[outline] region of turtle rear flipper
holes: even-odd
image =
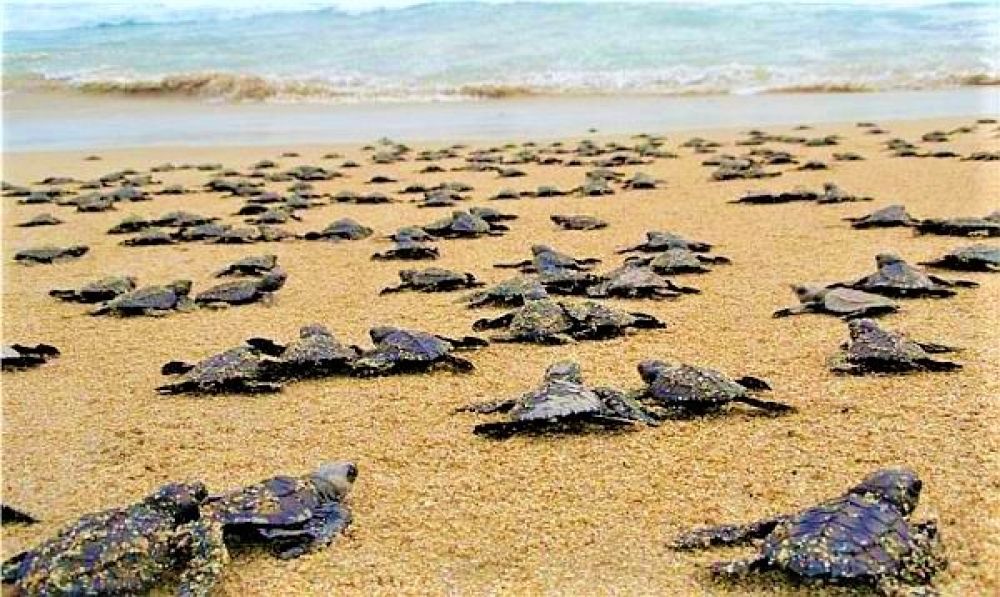
[[[27,567],[21,565],[32,555],[32,551],[24,551],[6,560],[2,564],[2,584],[11,584],[15,583],[21,579],[23,575],[22,571]]]
[[[402,284],[397,286],[391,287],[386,287],[380,290],[378,294],[383,295],[402,292],[410,287],[406,284]]]
[[[944,361],[927,358],[917,360],[916,363],[923,369],[930,371],[952,371],[960,369],[963,367],[961,364],[949,361]]]
[[[526,261],[514,262],[507,262],[495,263],[494,266],[495,268],[508,269],[518,269],[530,267],[533,265],[531,260],[524,260]]]
[[[161,375],[180,375],[188,372],[194,368],[194,365],[189,363],[178,361],[171,361],[161,366]]]
[[[12,524],[34,524],[40,521],[28,513],[4,504],[0,505],[0,506],[2,513],[0,513],[0,521],[3,525]]]
[[[668,327],[664,322],[648,314],[636,312],[629,312],[630,315],[635,318],[635,322],[631,326],[642,329],[660,329]]]
[[[670,543],[670,547],[677,550],[699,549],[724,545],[736,545],[745,543],[755,539],[763,539],[785,520],[783,516],[758,521],[744,525],[723,525],[698,529],[682,534]]]
[[[66,301],[74,301],[78,300],[79,296],[75,290],[67,289],[51,289],[48,294],[53,297]]]
[[[162,385],[156,388],[156,392],[162,395],[173,395],[189,393],[197,391],[198,387],[198,384],[188,381],[182,382]]]
[[[772,387],[763,379],[753,376],[744,376],[735,380],[736,383],[749,390],[756,391],[771,391]]]
[[[945,345],[933,343],[927,343],[917,342],[921,349],[930,354],[935,354],[957,352],[961,351],[961,349]]]
[[[245,343],[257,351],[268,356],[275,357],[280,357],[286,349],[286,346],[277,343],[270,339],[259,337],[255,337],[246,340]]]
[[[461,338],[454,338],[438,335],[437,338],[452,344],[455,350],[472,350],[489,346],[489,342],[481,338],[474,336],[465,336]]]
[[[513,314],[508,314],[495,318],[483,318],[475,321],[472,325],[472,329],[475,331],[481,331],[491,329],[497,329],[507,327],[513,319]]]
[[[792,307],[784,308],[774,311],[772,315],[773,318],[781,318],[813,312],[815,311],[808,305],[797,305]]]
[[[741,577],[754,572],[764,571],[768,568],[767,559],[761,555],[756,557],[742,560],[722,561],[713,563],[710,567],[711,575],[718,577]]]
[[[794,412],[796,409],[792,406],[777,402],[762,400],[748,396],[743,396],[734,399],[733,401],[764,410],[770,413],[779,414]]]
[[[463,358],[448,354],[442,357],[442,362],[455,371],[464,373],[474,371],[475,367],[473,363]]]

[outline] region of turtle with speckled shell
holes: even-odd
[[[402,283],[398,286],[382,288],[380,294],[398,293],[407,290],[422,292],[448,292],[461,289],[476,288],[486,286],[472,274],[457,272],[441,268],[432,267],[421,270],[408,269],[397,272]]]
[[[4,371],[9,371],[25,369],[36,367],[60,355],[60,351],[54,346],[42,343],[33,346],[16,344],[3,344],[2,349],[2,356],[0,356],[0,367]]]
[[[324,229],[318,232],[308,232],[302,237],[308,240],[330,240],[334,241],[345,240],[360,240],[371,236],[374,231],[370,228],[362,225],[356,221],[350,218],[344,218],[335,221],[330,224]]]
[[[964,217],[956,218],[936,218],[920,220],[916,225],[917,233],[953,236],[980,237],[995,237],[1000,236],[1000,223],[989,218]]]
[[[479,217],[464,211],[453,211],[450,216],[433,222],[422,227],[425,232],[437,238],[474,238],[484,236],[497,236],[510,229],[502,224],[489,222]]]
[[[228,305],[243,305],[258,302],[269,303],[273,298],[273,294],[284,286],[287,279],[287,274],[282,268],[277,267],[258,278],[252,278],[222,283],[199,293],[194,299],[197,304],[210,307],[220,307]]]
[[[142,287],[118,296],[93,309],[90,314],[95,316],[110,315],[123,317],[138,316],[160,316],[176,311],[188,311],[195,305],[188,297],[192,284],[190,280],[176,280],[168,284]]]
[[[631,428],[638,422],[655,425],[656,421],[638,404],[621,393],[610,388],[590,388],[584,384],[579,364],[573,361],[561,361],[549,366],[539,387],[514,399],[471,405],[457,410],[483,414],[507,413],[510,420],[476,425],[473,434],[495,439],[504,439],[518,433],[573,432],[586,430],[591,428],[610,429]]]
[[[922,482],[914,471],[902,467],[878,470],[842,495],[791,515],[782,515],[743,525],[727,525],[698,529],[681,535],[671,545],[676,549],[698,549],[722,545],[738,545],[761,539],[757,554],[749,559],[715,563],[710,570],[717,577],[741,577],[749,574],[777,570],[803,581],[870,587],[882,595],[936,595],[931,585],[934,576],[947,566],[939,546],[936,523],[932,521],[914,523],[908,519],[918,503]]]
[[[146,228],[133,237],[124,240],[119,243],[120,245],[133,247],[144,246],[158,246],[175,244],[177,242],[173,235],[167,231],[159,228]]]
[[[594,216],[584,215],[566,215],[554,214],[549,217],[551,221],[564,230],[585,231],[597,230],[606,228],[610,225],[604,220]]]
[[[899,307],[896,303],[882,296],[850,288],[832,287],[817,285],[793,285],[792,289],[801,304],[792,307],[780,309],[774,312],[773,317],[778,318],[807,313],[825,313],[848,319],[863,317],[872,317],[898,311]]]
[[[371,260],[380,261],[398,260],[409,261],[434,260],[439,257],[439,250],[433,245],[424,242],[404,241],[395,242],[394,248],[385,251],[376,253],[371,256]]]
[[[161,394],[267,393],[280,391],[281,384],[265,379],[265,373],[275,360],[252,346],[242,345],[211,356],[193,364],[180,361],[171,361],[161,367],[161,373],[166,376],[179,376],[177,381],[159,386],[156,390]]]
[[[684,293],[701,293],[698,289],[686,286],[679,286],[649,268],[635,265],[625,265],[599,277],[600,281],[586,289],[587,296],[594,298],[606,298],[610,297],[627,298],[639,298],[660,299],[675,298]]]
[[[760,409],[772,414],[794,413],[794,407],[781,403],[757,399],[752,393],[771,390],[769,384],[759,378],[747,376],[734,380],[713,369],[679,363],[670,363],[659,360],[646,360],[639,363],[637,369],[646,387],[634,396],[642,403],[663,411],[664,415],[670,415],[683,417],[696,416],[717,412],[730,403],[740,403]]]
[[[414,226],[405,226],[400,228],[395,232],[387,237],[390,240],[397,242],[432,242],[434,238],[421,228]]]
[[[982,244],[978,244],[957,248],[934,260],[920,263],[920,265],[962,271],[996,272],[1000,270],[1000,248]]]
[[[4,562],[2,566],[2,583],[13,585],[16,594],[35,595],[125,595],[144,594],[167,581],[176,571],[180,571],[177,594],[192,597],[208,596],[229,558],[220,524],[200,516],[200,505],[207,495],[204,485],[196,482],[165,485],[144,499],[129,506],[85,515],[51,539]]]
[[[354,374],[362,376],[374,376],[398,373],[423,372],[441,366],[463,373],[474,370],[474,366],[470,361],[452,354],[453,351],[481,348],[488,345],[486,341],[476,337],[451,338],[439,335],[388,326],[380,326],[370,330],[369,334],[375,347],[363,353],[353,364]]]
[[[727,264],[732,263],[729,258],[718,255],[709,255],[702,253],[697,253],[685,248],[672,248],[650,257],[643,257],[633,256],[626,259],[626,264],[647,267],[657,274],[664,275],[672,275],[698,273],[706,273],[713,270],[706,265]]]
[[[954,352],[958,349],[939,344],[918,342],[911,340],[901,333],[883,329],[872,319],[855,319],[848,323],[850,338],[830,360],[830,367],[833,372],[860,375],[868,373],[903,373],[917,371],[952,371],[962,368],[961,364],[934,358],[933,354]]]
[[[222,525],[228,542],[268,543],[280,559],[292,559],[327,546],[350,525],[351,516],[344,503],[357,476],[357,468],[354,463],[343,461],[324,464],[309,474],[297,477],[287,476],[276,476],[242,488],[216,496],[210,496],[202,506],[203,516]]]
[[[541,297],[526,297],[523,306],[496,318],[482,318],[473,323],[473,330],[506,329],[503,333],[494,335],[491,339],[501,342],[516,342],[546,344],[564,344],[579,340],[603,340],[623,335],[635,329],[654,329],[666,327],[663,323],[651,315],[642,313],[621,311],[589,301],[579,304],[572,304]]]
[[[111,276],[87,283],[77,289],[53,289],[49,291],[49,295],[64,301],[88,304],[99,303],[112,300],[119,296],[135,290],[137,286],[136,279],[130,276]]]
[[[866,215],[858,217],[845,217],[844,220],[850,222],[852,227],[858,229],[878,228],[901,227],[908,227],[916,225],[919,221],[907,212],[905,206],[898,204],[893,204],[877,210]]]
[[[68,260],[78,258],[84,255],[89,251],[89,247],[81,245],[75,245],[67,247],[45,246],[21,250],[16,252],[13,259],[17,262],[27,264],[50,264]]]
[[[877,271],[853,282],[839,285],[891,297],[907,298],[926,297],[942,298],[956,295],[955,287],[974,288],[980,286],[976,282],[961,280],[950,280],[926,273],[910,265],[897,255],[890,253],[883,253],[876,256]]]
[[[272,358],[261,361],[259,378],[269,380],[280,380],[323,377],[350,372],[353,364],[362,351],[357,346],[348,346],[341,343],[328,328],[319,324],[312,324],[300,327],[299,338],[284,346],[266,338],[258,337],[247,339],[246,344],[262,354]]]
[[[511,279],[506,280],[484,290],[469,295],[465,300],[470,308],[488,306],[511,307],[520,307],[530,298],[547,298],[547,292],[544,287],[536,278],[525,276],[519,276]]]
[[[593,269],[596,265],[601,263],[601,259],[591,258],[585,258],[579,259],[558,251],[547,245],[536,244],[531,246],[532,259],[507,263],[497,263],[493,267],[515,269],[527,273],[554,273],[560,271],[588,271]]]
[[[248,256],[234,261],[215,273],[215,277],[240,276],[262,276],[274,270],[277,266],[277,256],[272,254],[266,254],[264,255]]]
[[[676,234],[670,232],[656,231],[648,231],[646,234],[646,240],[642,243],[615,251],[620,254],[633,252],[658,253],[675,248],[683,248],[698,253],[709,252],[712,248],[711,244],[699,241],[690,241]]]

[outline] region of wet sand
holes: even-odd
[[[703,570],[716,559],[747,554],[746,548],[677,554],[665,546],[677,532],[700,524],[746,521],[796,509],[838,494],[877,467],[903,463],[916,469],[926,484],[916,518],[937,517],[951,566],[938,582],[945,595],[986,595],[1000,592],[1000,474],[997,439],[1000,386],[1000,281],[995,274],[941,273],[982,283],[948,300],[910,300],[882,323],[923,340],[963,347],[960,373],[858,378],[833,376],[824,361],[846,337],[846,325],[825,315],[772,320],[771,311],[794,303],[789,283],[851,279],[872,271],[874,254],[892,249],[913,263],[935,257],[969,239],[914,235],[910,229],[855,231],[840,219],[901,201],[917,217],[982,215],[1000,207],[1000,165],[951,159],[892,159],[880,144],[893,135],[916,141],[923,132],[971,123],[972,117],[942,121],[881,122],[891,135],[866,135],[852,125],[821,125],[808,132],[769,126],[769,133],[846,136],[839,147],[768,146],[830,163],[830,171],[798,172],[782,165],[783,176],[762,181],[709,182],[702,156],[677,146],[694,133],[670,134],[666,147],[682,157],[619,169],[667,179],[663,190],[621,192],[609,197],[485,201],[500,188],[534,189],[538,184],[578,185],[586,168],[522,165],[529,177],[499,180],[494,173],[450,172],[418,176],[422,161],[373,166],[359,147],[308,146],[115,149],[98,151],[102,161],[83,161],[92,151],[5,154],[4,180],[23,185],[51,174],[89,178],[127,166],[141,170],[162,162],[218,162],[243,170],[260,158],[276,159],[282,168],[304,163],[332,165],[319,157],[336,148],[365,166],[315,186],[322,191],[366,190],[374,173],[393,174],[401,183],[375,188],[393,192],[412,182],[466,181],[475,187],[473,202],[520,215],[505,237],[441,242],[438,266],[474,273],[489,284],[511,276],[490,264],[525,257],[531,243],[544,242],[577,256],[601,257],[609,270],[621,262],[614,249],[640,240],[647,229],[663,229],[715,244],[734,264],[681,280],[703,291],[672,302],[612,301],[663,318],[670,328],[605,342],[552,347],[496,344],[468,355],[478,369],[468,376],[447,373],[366,380],[338,378],[289,384],[280,395],[165,398],[155,394],[164,361],[201,358],[257,335],[290,340],[302,324],[322,321],[346,341],[365,344],[368,327],[387,322],[450,335],[469,334],[472,320],[500,311],[467,309],[455,301],[465,293],[377,295],[406,264],[368,261],[389,242],[376,239],[402,225],[427,223],[448,213],[401,203],[377,206],[328,205],[304,212],[292,231],[316,230],[345,215],[377,230],[370,240],[339,243],[290,242],[240,246],[201,245],[124,248],[104,231],[128,214],[155,215],[181,208],[234,221],[241,199],[201,193],[119,206],[115,213],[79,214],[68,208],[3,201],[3,341],[54,343],[64,355],[39,369],[3,375],[3,499],[44,519],[38,526],[3,529],[3,557],[30,546],[87,512],[134,501],[165,481],[199,478],[218,491],[281,473],[300,474],[329,459],[356,458],[361,472],[350,500],[355,524],[329,548],[287,563],[258,552],[236,554],[219,589],[222,595],[302,594],[815,594],[771,576],[734,585],[712,583]],[[451,413],[466,402],[513,396],[534,386],[548,363],[561,358],[578,358],[590,383],[636,387],[639,359],[670,358],[770,380],[775,399],[798,406],[799,414],[769,419],[744,410],[627,433],[483,440],[470,434],[477,415]],[[136,319],[90,318],[82,306],[54,301],[46,292],[112,274],[134,274],[143,285],[190,277],[197,291],[215,283],[211,273],[235,258],[274,252],[291,276],[273,304]],[[827,180],[876,201],[850,204],[729,205],[747,189],[819,188]],[[91,245],[83,259],[50,266],[21,267],[10,260],[16,249],[49,243]],[[596,233],[558,231],[547,217],[553,213],[590,213],[612,222]],[[961,153],[999,147],[994,124],[942,144]],[[56,227],[19,229],[13,224],[48,211],[67,221]],[[743,153],[734,130],[697,132],[724,143],[723,152]],[[181,171],[155,175],[166,183],[201,184],[207,173]],[[852,149],[868,160],[834,163],[830,154]],[[302,158],[278,158],[288,149],[301,152]]]

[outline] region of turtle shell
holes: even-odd
[[[942,287],[933,281],[923,272],[901,260],[894,261],[882,264],[876,272],[859,280],[851,285],[858,289],[876,292],[882,291],[903,292],[926,290]]]
[[[240,346],[209,357],[199,362],[188,372],[183,376],[181,381],[193,381],[204,387],[210,387],[221,386],[231,382],[258,379],[261,369],[262,357],[250,347]]]
[[[357,357],[357,353],[354,348],[345,346],[338,341],[325,327],[317,325],[302,327],[299,339],[289,344],[281,354],[281,361],[283,366],[296,368],[307,367],[322,367],[346,362]]]
[[[109,302],[107,306],[113,311],[125,314],[136,313],[147,310],[170,310],[176,308],[181,298],[174,289],[166,286],[149,286],[121,295]]]
[[[894,363],[901,368],[913,368],[918,361],[931,358],[929,354],[917,343],[898,333],[887,330],[881,328],[871,320],[863,319],[854,321],[849,324],[850,342],[847,351],[847,357],[850,362],[861,364],[871,362],[877,362],[884,368]]]
[[[866,312],[876,309],[885,310],[895,310],[896,306],[893,302],[879,295],[848,288],[829,288],[822,295],[822,307],[828,312],[840,315],[849,315],[853,313]]]
[[[499,283],[483,291],[472,294],[469,298],[470,304],[474,306],[487,305],[514,306],[521,306],[525,304],[526,296],[544,296],[546,291],[540,282],[536,279],[524,276],[520,276]]]
[[[313,517],[316,507],[320,505],[321,498],[311,480],[307,477],[277,476],[208,501],[207,508],[212,516],[217,518],[224,526],[245,525],[283,527],[300,525]]]
[[[422,361],[435,361],[450,352],[452,348],[451,344],[433,335],[424,332],[399,329],[393,329],[387,334],[376,340],[375,335],[376,330],[372,330],[373,339],[377,345],[376,351],[383,353],[387,352],[392,353],[400,360]]]
[[[510,412],[511,418],[518,421],[541,420],[560,418],[590,414],[601,414],[605,407],[597,394],[581,384],[563,380],[552,380],[546,382],[539,388],[522,396]]]
[[[574,328],[575,322],[567,313],[562,304],[549,299],[541,299],[527,302],[515,312],[509,326],[511,333],[519,337],[543,338],[543,337],[569,333]]]
[[[917,221],[906,210],[904,206],[900,204],[895,204],[875,211],[865,216],[857,218],[846,218],[852,222],[852,227],[857,228],[886,227],[908,226],[912,225]]]
[[[665,406],[694,407],[712,407],[721,406],[737,398],[748,394],[744,388],[720,372],[711,369],[683,364],[673,365],[658,363],[654,378],[648,380],[647,396]]]
[[[240,280],[238,281],[228,282],[221,284],[215,286],[198,294],[195,298],[195,302],[200,304],[205,303],[218,303],[241,304],[252,302],[261,296],[261,292],[257,280]]]

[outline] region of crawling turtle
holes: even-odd
[[[307,240],[360,240],[372,235],[374,231],[370,228],[362,225],[356,221],[350,218],[343,218],[333,222],[321,231],[317,232],[308,232],[303,236]]]
[[[869,214],[858,217],[845,217],[844,220],[851,222],[851,227],[859,229],[897,227],[905,227],[917,225],[918,220],[912,217],[901,204],[893,204],[877,210]]]
[[[554,214],[550,216],[551,221],[564,230],[582,230],[582,231],[603,229],[609,225],[606,221],[596,217],[587,215],[566,215]]]
[[[218,307],[228,305],[242,305],[259,301],[268,302],[273,299],[273,293],[283,287],[287,278],[287,274],[281,267],[277,267],[258,278],[253,278],[222,283],[200,293],[194,299],[198,305]]]
[[[118,296],[111,300],[104,303],[90,312],[91,316],[110,315],[125,317],[146,315],[155,316],[165,315],[172,311],[183,311],[191,309],[193,304],[188,297],[192,284],[190,280],[176,280],[168,284],[143,287]]]
[[[585,258],[579,259],[558,251],[547,245],[536,244],[531,246],[532,259],[508,263],[496,263],[494,267],[517,269],[526,273],[556,273],[560,271],[589,271],[602,261],[596,258]]]
[[[436,221],[422,227],[430,235],[441,238],[473,238],[486,235],[499,235],[510,229],[506,226],[498,223],[491,223],[481,218],[464,211],[453,211],[451,216]]]
[[[684,293],[700,293],[698,289],[685,286],[679,286],[647,267],[632,265],[626,265],[600,276],[599,282],[587,288],[586,293],[589,297],[600,298],[614,297],[627,298],[645,298],[658,299],[675,298]]]
[[[939,552],[936,524],[932,521],[913,523],[908,518],[917,505],[923,484],[916,473],[904,467],[878,470],[842,495],[791,515],[782,515],[743,525],[727,525],[698,529],[681,535],[673,543],[674,549],[696,549],[719,545],[738,545],[755,539],[763,541],[756,555],[748,559],[715,563],[711,570],[715,576],[737,577],[756,572],[779,570],[799,580],[874,587],[881,595],[934,594],[929,585],[934,575],[946,567],[946,561]]]
[[[579,304],[566,303],[539,296],[526,297],[523,306],[499,317],[479,319],[473,325],[473,330],[506,329],[504,333],[494,335],[491,339],[502,342],[520,342],[544,344],[563,344],[578,340],[601,340],[620,336],[634,329],[652,329],[666,327],[661,321],[648,314],[622,311],[589,301]]]
[[[718,411],[731,402],[741,403],[776,414],[791,412],[794,408],[785,404],[762,400],[753,396],[752,392],[769,391],[770,387],[766,382],[758,378],[748,376],[733,380],[716,370],[679,363],[669,363],[659,360],[644,360],[637,367],[641,378],[648,386],[635,396],[642,402],[663,410],[668,414],[679,416],[701,415]]]
[[[0,357],[0,367],[4,371],[18,370],[36,367],[60,355],[60,351],[55,347],[44,343],[31,346],[16,344],[2,345],[2,357]]]
[[[15,253],[14,258],[15,261],[27,264],[51,264],[57,262],[81,257],[89,251],[89,247],[81,245],[74,245],[67,247],[45,246],[21,250]]]
[[[730,203],[753,204],[778,204],[802,201],[816,201],[820,196],[820,194],[812,190],[802,187],[796,187],[790,190],[773,192],[764,190],[752,190],[745,193]]]
[[[620,254],[634,252],[657,253],[676,248],[683,248],[698,253],[709,252],[712,248],[711,244],[699,241],[691,241],[671,232],[655,231],[647,231],[645,242],[632,246],[616,250]]]
[[[820,285],[793,285],[792,289],[801,304],[796,306],[780,309],[774,312],[773,316],[777,318],[806,313],[825,313],[838,316],[845,319],[851,319],[861,317],[871,317],[898,311],[899,305],[883,296],[849,288],[824,286]]]
[[[962,368],[961,364],[932,358],[932,354],[953,352],[957,349],[937,344],[917,342],[910,340],[900,333],[882,329],[872,319],[855,319],[848,323],[850,339],[831,360],[831,370],[838,373],[849,373],[859,375],[867,373],[901,373],[913,371],[949,371]]]
[[[154,226],[175,227],[187,227],[213,223],[219,221],[218,217],[207,216],[187,211],[179,210],[165,213],[149,222],[149,224]]]
[[[956,294],[952,287],[978,287],[977,283],[964,280],[949,280],[925,273],[907,263],[900,256],[890,253],[883,253],[876,256],[877,271],[854,282],[838,285],[892,297],[911,298],[928,296],[938,298],[949,297]]]
[[[670,275],[694,273],[704,273],[712,271],[706,264],[728,264],[732,261],[727,257],[694,252],[684,248],[672,248],[650,257],[631,257],[626,260],[627,264],[647,267],[657,274],[662,275]]]
[[[663,183],[664,181],[660,179],[656,179],[649,175],[641,172],[639,172],[624,181],[623,188],[631,190],[652,190],[658,188],[658,185]]]
[[[980,237],[993,237],[1000,236],[1000,223],[989,218],[965,217],[957,218],[929,219],[920,220],[916,225],[917,232],[923,234],[931,234],[953,236]]]
[[[490,223],[516,220],[519,216],[514,214],[504,213],[492,208],[486,207],[470,207],[469,213]]]
[[[21,524],[30,525],[39,522],[37,518],[17,508],[4,504],[0,504],[0,524],[5,526],[11,524]]]
[[[126,239],[119,243],[123,246],[154,246],[175,244],[177,242],[172,234],[160,228],[146,228],[134,237]]]
[[[291,559],[324,547],[349,526],[352,517],[343,503],[357,476],[357,466],[350,462],[331,462],[304,476],[276,476],[236,490],[208,498],[202,507],[205,517],[222,525],[227,539],[250,542],[263,542],[271,544],[276,555],[283,559]]]
[[[398,242],[432,242],[434,238],[421,228],[414,226],[405,226],[400,228],[395,232],[388,236],[389,239]]]
[[[872,201],[872,197],[854,195],[844,190],[834,183],[828,181],[824,186],[823,192],[819,196],[816,201],[820,204],[826,204],[852,202],[857,202]]]
[[[278,344],[269,339],[256,337],[247,340],[246,344],[263,354],[273,358],[261,362],[262,372],[261,377],[267,379],[292,379],[314,377],[320,377],[349,372],[354,361],[362,353],[358,347],[341,344],[327,327],[319,324],[311,324],[300,328],[299,338],[286,345]]]
[[[234,276],[262,276],[274,270],[277,266],[277,256],[272,254],[266,254],[244,257],[229,264],[224,268],[213,274],[217,277]]]
[[[427,260],[436,260],[439,256],[439,250],[434,246],[425,242],[405,241],[400,241],[395,243],[394,247],[386,251],[373,254],[371,260],[406,260],[410,261]]]
[[[545,288],[536,278],[524,276],[520,276],[504,281],[482,291],[473,293],[463,300],[467,301],[469,308],[487,306],[516,307],[523,305],[528,298],[543,298],[547,296]]]
[[[64,222],[56,217],[48,213],[42,213],[23,222],[18,223],[17,226],[22,228],[58,225]]]
[[[172,572],[181,570],[178,595],[205,596],[209,594],[228,558],[221,525],[200,517],[199,506],[207,494],[204,484],[196,483],[169,483],[142,500],[129,506],[86,515],[51,539],[4,562],[2,566],[3,584],[12,584],[18,594],[42,595],[143,594],[165,581]]]
[[[485,284],[477,280],[473,274],[456,272],[442,268],[433,267],[420,270],[407,269],[399,271],[399,276],[402,283],[398,286],[381,289],[380,294],[396,293],[405,290],[412,290],[422,292],[447,292],[460,289],[481,287]]]
[[[938,259],[926,262],[921,262],[920,265],[963,271],[972,271],[993,272],[1000,271],[1000,248],[982,244],[977,244],[954,249]]]
[[[49,295],[65,301],[89,304],[105,302],[132,291],[136,290],[136,278],[129,276],[112,276],[99,279],[85,284],[78,289],[54,289],[49,291]]]
[[[266,209],[244,220],[249,224],[282,224],[286,223],[290,220],[301,221],[301,217],[294,213],[291,209],[284,206]]]
[[[437,366],[445,366],[457,372],[469,372],[475,368],[470,361],[451,354],[453,351],[479,348],[487,345],[486,341],[473,336],[456,339],[438,335],[387,326],[380,326],[370,330],[369,334],[375,346],[372,350],[367,351],[353,363],[353,368],[357,375],[368,376],[427,371]]]
[[[180,361],[170,361],[161,368],[162,375],[179,376],[179,380],[157,387],[157,393],[164,394],[268,393],[280,391],[281,385],[266,375],[266,370],[273,366],[273,359],[250,345],[242,345],[211,356],[194,364]]]
[[[653,418],[648,415],[640,405],[619,392],[609,388],[590,388],[584,384],[579,364],[573,361],[560,361],[549,366],[539,387],[516,398],[502,401],[471,405],[457,410],[487,414],[500,412],[509,414],[509,421],[480,424],[473,429],[474,434],[495,439],[504,439],[521,432],[577,431],[593,427],[605,429],[629,428],[640,422],[655,424]]]

